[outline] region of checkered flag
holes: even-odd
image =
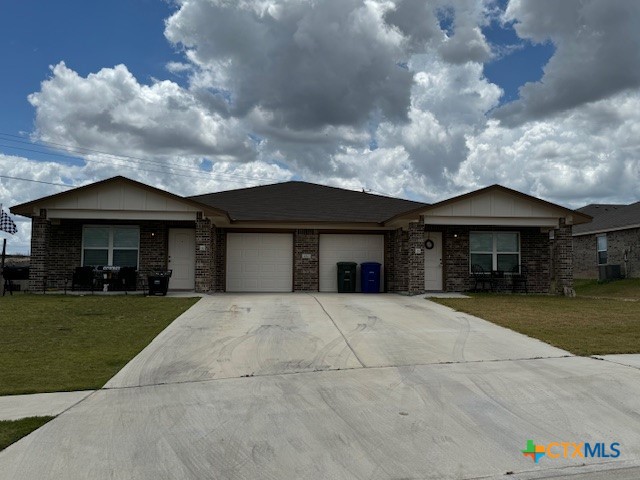
[[[17,233],[17,228],[15,224],[11,218],[2,209],[0,216],[0,230],[8,233],[13,234]]]

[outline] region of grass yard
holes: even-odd
[[[582,296],[598,297],[603,298],[623,298],[640,300],[640,278],[633,278],[600,283],[596,280],[575,280],[575,288],[577,295]]]
[[[96,389],[101,387],[132,358],[177,317],[196,302],[198,298],[178,298],[130,296],[97,296],[30,295],[21,293],[0,298],[0,395]]]
[[[43,425],[55,417],[31,417],[13,421],[0,421],[0,450],[4,449]]]
[[[524,295],[473,294],[471,299],[432,299],[437,302],[463,312],[468,313],[543,341],[578,355],[640,353],[640,302],[615,299],[602,299],[579,297],[571,298],[556,296]]]

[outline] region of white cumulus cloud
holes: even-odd
[[[66,145],[86,161],[75,164],[0,158],[16,176],[81,184],[120,174],[181,194],[194,194],[298,178],[315,182],[433,201],[497,182],[566,205],[579,206],[589,201],[632,202],[640,198],[640,117],[639,11],[638,2],[607,2],[596,0],[510,1],[505,12],[496,0],[435,1],[403,0],[178,0],[165,25],[165,36],[184,56],[166,65],[168,77],[179,76],[182,83],[161,79],[146,83],[134,77],[125,65],[104,68],[83,77],[61,61],[29,100],[36,110],[33,139]],[[485,62],[526,47],[529,43],[551,42],[555,49],[541,80],[523,85],[518,100],[500,105],[502,89],[483,76]],[[2,181],[3,204],[14,204],[57,191],[58,187],[37,186],[27,191],[22,183]],[[513,26],[523,43],[492,46],[482,31],[495,20]]]

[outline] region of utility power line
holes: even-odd
[[[42,148],[50,148],[54,150],[61,150],[68,153],[59,153],[4,144],[0,143],[0,148],[5,148],[74,160],[81,159],[86,162],[100,163],[111,166],[120,166],[143,172],[154,173],[169,173],[188,178],[200,178],[207,176],[220,179],[228,178],[235,182],[247,185],[251,185],[257,180],[272,182],[277,181],[277,178],[263,177],[254,177],[238,174],[211,172],[186,166],[176,166],[162,161],[127,155],[110,153],[106,151],[74,146],[55,142],[45,141],[34,142],[26,139],[22,136],[0,132],[0,141],[22,144]],[[20,180],[31,181],[59,186],[71,187],[70,185],[32,180],[13,177],[6,177],[0,176],[0,178],[12,178]],[[109,157],[114,161],[99,160],[94,158],[88,159],[83,155],[99,155]],[[392,195],[370,189],[366,189],[368,193],[386,196]],[[160,167],[165,170],[150,169],[144,164],[148,164],[153,167]],[[178,172],[193,172],[199,175],[190,175]]]
[[[0,175],[0,178],[10,179],[15,180],[31,182],[50,185],[67,187],[71,188],[75,188],[75,185],[71,185],[67,184],[51,182],[37,180],[24,178],[20,177],[16,177],[3,175]]]
[[[57,157],[77,160],[80,156],[85,162],[94,162],[108,165],[123,166],[136,170],[147,172],[160,173],[167,173],[167,170],[154,170],[140,167],[147,166],[139,164],[146,163],[156,167],[161,167],[169,169],[171,173],[176,174],[190,178],[201,178],[203,176],[228,178],[236,182],[249,185],[257,180],[274,181],[278,179],[265,177],[254,177],[245,175],[214,172],[210,172],[186,166],[175,166],[161,161],[126,155],[114,154],[103,151],[90,149],[82,147],[76,147],[53,142],[44,142],[38,143],[24,140],[24,138],[16,135],[0,132],[0,141],[30,145],[42,148],[51,148],[65,151],[67,154],[50,152],[11,145],[4,144],[0,144],[0,147]],[[93,155],[107,156],[121,163],[108,162],[92,158],[85,158],[84,155]],[[176,171],[193,172],[198,174],[198,176],[175,173]],[[128,163],[132,161],[135,165]],[[74,156],[68,154],[78,154]]]

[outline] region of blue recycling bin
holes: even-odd
[[[377,262],[366,262],[361,264],[361,293],[379,293],[380,291],[381,264]]]

